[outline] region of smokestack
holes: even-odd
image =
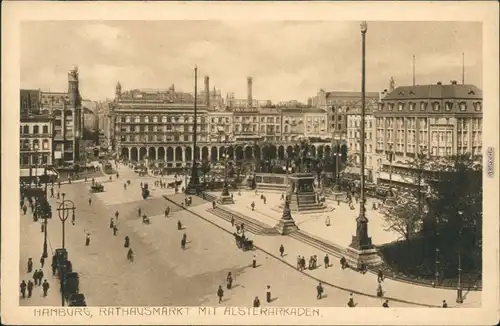
[[[415,86],[415,55],[413,55],[413,86]]]
[[[465,83],[465,68],[464,53],[462,53],[462,85],[466,84]]]
[[[209,76],[205,76],[204,81],[204,85],[205,99],[205,103],[207,110],[210,106],[210,100],[209,83]]]
[[[252,77],[248,77],[247,80],[247,105],[248,107],[252,107],[253,102],[252,93]]]

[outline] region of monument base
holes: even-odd
[[[349,265],[358,270],[363,262],[367,267],[375,267],[381,265],[383,262],[382,258],[380,257],[376,248],[364,249],[356,249],[349,246],[346,250],[346,259]]]
[[[185,193],[188,194],[192,195],[196,195],[202,191],[202,187],[200,184],[196,184],[188,183],[188,184],[185,190]]]
[[[228,196],[221,195],[218,200],[218,203],[224,205],[234,204],[234,200],[233,199],[230,195]]]
[[[282,235],[287,235],[295,231],[299,230],[298,226],[295,223],[293,219],[287,220],[280,219],[278,223],[277,225],[276,223],[275,229]]]

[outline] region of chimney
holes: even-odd
[[[252,92],[252,77],[248,77],[247,80],[247,105],[248,107],[252,107],[253,103]]]
[[[205,76],[204,81],[204,85],[205,99],[205,103],[207,110],[210,106],[210,99],[209,82],[209,76]]]

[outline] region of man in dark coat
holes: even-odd
[[[385,300],[382,306],[382,307],[387,308],[389,308],[388,300]]]
[[[43,270],[40,269],[38,273],[38,285],[42,285],[42,280],[44,277],[44,275]]]
[[[33,273],[33,277],[32,275],[34,282],[35,286],[39,284],[38,283],[39,274],[38,270],[35,270]]]
[[[44,259],[43,254],[40,259],[41,268],[45,267],[44,266],[45,258]]]
[[[324,261],[325,269],[329,267],[330,262],[328,254],[326,254],[324,258]]]
[[[322,286],[321,282],[317,285],[316,290],[317,288],[317,298],[319,301],[322,297],[323,292],[324,290]]]
[[[23,280],[20,285],[20,289],[21,295],[23,299],[25,298],[26,288],[27,286],[25,281]]]
[[[24,203],[22,207],[23,213],[25,215],[26,215],[27,209],[27,207]]]
[[[256,308],[260,307],[260,301],[258,297],[256,296],[253,302],[253,307]]]
[[[284,252],[285,250],[283,245],[281,243],[279,250],[281,258],[282,256],[283,258]]]
[[[32,263],[32,258],[29,258],[27,264],[27,272],[30,273],[32,272],[33,262]]]
[[[219,285],[219,287],[217,291],[217,295],[219,299],[219,305],[222,301],[222,297],[223,299],[224,292],[221,285]]]
[[[42,285],[43,292],[43,296],[46,297],[50,286],[46,279],[45,279]]]
[[[34,285],[32,281],[30,279],[27,284],[28,296],[29,299],[32,295],[32,292]]]

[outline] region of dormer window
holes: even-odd
[[[482,107],[481,102],[476,102],[475,101],[474,106],[475,111],[481,111]]]
[[[461,102],[459,105],[459,107],[460,111],[465,112],[467,110],[467,106],[466,102]]]
[[[451,102],[446,102],[445,106],[445,110],[447,111],[451,111],[453,107],[453,103]]]
[[[410,111],[414,111],[415,109],[416,104],[414,102],[410,102],[409,105],[409,109]]]
[[[398,111],[402,111],[404,108],[404,103],[403,102],[399,102],[398,105]]]
[[[435,111],[439,111],[440,107],[440,106],[439,102],[433,102],[432,107],[434,112]]]
[[[384,103],[379,103],[378,105],[378,109],[379,111],[383,110],[384,106]]]
[[[468,95],[475,95],[475,92],[473,90],[469,90]]]
[[[403,96],[404,94],[404,92],[400,91],[398,94],[398,95]]]
[[[415,93],[412,89],[409,93],[411,95],[415,95]]]
[[[394,107],[394,103],[389,103],[388,106],[388,110],[391,111],[392,111]]]
[[[420,110],[422,111],[426,111],[427,103],[425,102],[421,102],[420,105]]]

